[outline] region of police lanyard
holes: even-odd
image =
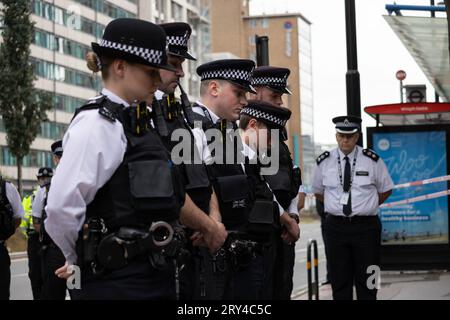
[[[213,125],[215,124],[209,112],[206,107],[205,107],[201,105],[199,105],[203,112],[205,116],[211,123]]]
[[[351,174],[350,179],[350,183],[349,190],[350,190],[352,186],[353,178],[355,170],[356,163],[358,150],[356,147],[355,152],[354,158],[353,160]],[[342,170],[340,154],[338,151],[338,161],[339,177],[341,186],[343,187],[343,183]]]

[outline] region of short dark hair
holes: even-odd
[[[239,123],[239,128],[243,130],[246,130],[251,119],[254,119],[249,116],[245,114],[243,114],[240,116]]]

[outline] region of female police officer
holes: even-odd
[[[63,140],[64,154],[49,193],[47,209],[47,231],[66,256],[66,265],[55,272],[61,277],[69,277],[68,266],[78,263],[81,268],[81,289],[71,292],[74,299],[173,299],[175,295],[173,267],[167,261],[175,257],[164,254],[175,254],[177,246],[171,223],[180,216],[181,221],[190,227],[201,231],[210,250],[217,250],[222,244],[226,236],[223,225],[212,220],[202,220],[203,213],[194,211],[190,198],[186,197],[177,170],[170,160],[170,156],[152,127],[146,105],[151,101],[160,81],[158,68],[172,69],[167,65],[166,36],[162,28],[146,21],[134,19],[116,19],[109,23],[99,44],[91,44],[95,54],[88,54],[88,67],[94,71],[102,71],[104,86],[101,96],[92,99],[84,106],[79,108]]]

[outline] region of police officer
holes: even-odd
[[[191,28],[188,24],[180,22],[160,24],[166,33],[168,46],[168,63],[175,68],[175,71],[160,69],[161,83],[155,94],[155,98],[152,105],[153,115],[153,120],[157,127],[157,131],[170,153],[180,141],[172,138],[175,130],[182,130],[187,134],[192,154],[183,153],[180,165],[180,170],[184,178],[186,192],[192,199],[196,206],[215,220],[220,222],[220,214],[218,210],[217,199],[214,193],[204,164],[199,161],[200,159],[189,124],[189,117],[192,113],[190,102],[180,84],[180,79],[184,77],[183,64],[186,59],[193,61],[197,60],[188,52],[188,43],[191,33]],[[201,268],[201,264],[199,250],[207,250],[194,247],[190,241],[187,246],[191,254],[179,263],[183,264],[180,268],[180,298],[184,300],[197,298],[200,290],[196,280],[201,276],[197,270]],[[181,91],[181,99],[176,99],[175,92],[178,85]],[[192,235],[192,230],[187,230],[187,235]]]
[[[39,235],[40,229],[40,223],[35,223],[32,213],[33,204],[39,191],[40,196],[43,196],[41,189],[49,185],[53,174],[52,168],[41,167],[37,172],[38,188],[31,195],[23,199],[23,204],[25,212],[24,218],[22,221],[21,227],[28,240],[27,241],[28,264],[29,270],[28,274],[31,284],[33,296],[33,300],[40,300],[42,291],[43,284],[42,259],[42,246]],[[41,209],[39,213],[40,217],[42,213],[42,205],[40,205]]]
[[[192,108],[194,112],[189,119],[195,139],[195,143],[203,162],[207,164],[209,177],[217,194],[220,218],[228,230],[233,230],[245,221],[240,220],[246,213],[249,199],[248,188],[245,188],[247,179],[240,164],[236,162],[225,164],[226,153],[224,141],[227,141],[226,128],[237,128],[235,123],[239,118],[240,112],[247,103],[246,93],[253,90],[250,83],[251,73],[254,68],[254,62],[250,60],[231,59],[210,62],[197,67],[197,74],[201,77],[200,100],[195,103]],[[231,282],[232,271],[227,260],[224,248],[212,256],[202,251],[202,266],[199,272],[200,278],[200,299],[219,300],[225,298],[239,298],[232,293]],[[220,130],[219,145],[221,161],[214,161],[215,153],[211,152],[206,132],[212,128]],[[236,199],[234,205],[227,197],[227,190],[239,192],[240,194],[232,196]],[[237,154],[236,144],[231,144],[235,149],[231,151]],[[230,181],[226,187],[219,185],[227,182],[223,180]],[[243,290],[242,294],[248,293],[253,290]],[[228,179],[219,179],[221,176],[228,176]]]
[[[66,296],[66,283],[64,279],[59,278],[55,275],[55,271],[66,262],[61,251],[49,236],[46,230],[45,220],[47,216],[45,209],[48,197],[48,193],[53,175],[53,168],[44,167],[39,170],[38,175],[42,182],[42,184],[36,195],[35,199],[32,206],[32,213],[34,225],[38,233],[41,251],[41,266],[43,281],[41,297],[42,300],[64,300]],[[51,149],[54,153],[54,148]]]
[[[273,245],[275,235],[281,240],[279,233],[274,230],[275,221],[279,221],[279,216],[284,213],[284,209],[278,202],[276,197],[270,187],[265,178],[261,173],[261,165],[258,160],[254,165],[245,164],[245,171],[252,181],[252,187],[254,191],[255,201],[249,215],[249,234],[259,234],[256,238],[258,249],[255,254],[255,257],[251,266],[255,270],[259,270],[263,267],[261,276],[259,286],[258,299],[272,299],[272,293],[267,291],[267,279],[272,277],[273,271],[273,263],[267,263],[266,250]],[[273,143],[278,143],[278,139],[276,142],[272,141],[273,133],[276,129],[280,133],[283,129],[285,124],[290,117],[291,113],[288,109],[258,100],[249,100],[248,105],[242,110],[239,125],[243,142],[243,152],[251,164],[253,159],[259,159],[258,155],[264,154],[271,148]],[[246,274],[241,272],[237,275],[250,276],[256,277],[252,273]],[[254,225],[253,221],[259,221]],[[240,290],[245,290],[242,286]]]
[[[331,282],[334,300],[352,300],[353,284],[356,288],[357,298],[361,300],[376,300],[377,288],[368,287],[367,280],[372,273],[367,271],[369,266],[378,266],[380,261],[380,250],[381,224],[377,214],[378,206],[384,202],[390,195],[394,186],[392,180],[382,159],[371,150],[362,148],[356,145],[360,134],[361,126],[361,119],[353,116],[343,116],[332,119],[336,129],[336,137],[338,148],[325,152],[317,158],[317,167],[314,174],[312,189],[318,199],[323,201],[327,215],[325,226],[327,236],[328,256],[330,262]]]
[[[284,127],[279,142],[279,169],[277,174],[266,177],[267,181],[279,200],[284,210],[278,220],[281,225],[278,234],[273,242],[273,246],[266,248],[266,263],[269,268],[273,268],[273,278],[269,272],[269,276],[266,280],[266,292],[273,292],[273,299],[289,300],[293,289],[293,277],[295,258],[295,243],[298,239],[300,234],[298,205],[299,199],[299,189],[301,185],[301,174],[299,168],[294,168],[293,162],[290,152],[286,143],[287,137],[286,129]],[[283,105],[282,95],[286,94],[290,95],[291,93],[287,86],[287,80],[290,74],[290,69],[271,66],[262,66],[255,69],[253,73],[252,83],[256,90],[255,99],[271,103],[280,107]]]
[[[67,278],[72,274],[70,265],[78,264],[81,269],[81,290],[76,287],[72,292],[73,299],[175,299],[175,287],[173,261],[179,252],[181,244],[173,225],[178,218],[188,226],[201,231],[205,242],[212,251],[217,250],[225,240],[217,237],[224,227],[212,221],[205,222],[203,213],[194,207],[189,197],[185,195],[178,169],[170,160],[170,155],[152,126],[147,106],[152,102],[153,95],[160,83],[159,68],[174,69],[167,64],[166,45],[166,35],[162,28],[146,21],[135,19],[122,18],[111,21],[107,26],[101,42],[92,44],[94,52],[88,55],[88,67],[96,72],[101,70],[104,86],[101,96],[92,99],[84,106],[78,109],[63,139],[64,155],[52,183],[46,209],[48,215],[46,226],[49,234],[62,250],[67,263],[56,272],[59,277]]]
[[[10,258],[5,242],[10,236],[12,236],[19,225],[24,214],[20,196],[17,190],[13,184],[4,180],[0,173],[0,300],[8,300],[10,296],[10,284],[11,280],[10,263]]]

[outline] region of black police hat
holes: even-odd
[[[197,69],[197,73],[201,78],[202,82],[204,80],[217,79],[226,80],[232,83],[241,87],[247,91],[252,93],[256,93],[255,89],[251,86],[252,73],[255,67],[255,63],[251,60],[239,59],[226,59],[224,60],[218,60],[210,62],[200,65]]]
[[[37,177],[40,178],[49,177],[53,177],[53,169],[49,167],[41,167],[38,171]]]
[[[346,134],[352,134],[360,131],[361,127],[362,119],[358,117],[354,116],[340,116],[332,119],[333,123],[335,123],[336,127],[336,132]]]
[[[55,141],[51,146],[51,150],[54,155],[61,157],[63,153],[62,142],[62,140],[57,140],[59,141]]]
[[[285,126],[291,115],[291,111],[288,109],[283,107],[279,107],[269,103],[257,100],[249,100],[247,106],[242,109],[241,115],[246,115],[264,123],[270,128],[276,128],[281,129]]]
[[[287,88],[287,79],[290,74],[290,70],[286,68],[267,66],[262,66],[255,69],[253,73],[252,82],[252,86],[266,86],[277,92],[289,94],[289,95],[293,93]]]
[[[167,64],[166,41],[166,35],[164,31],[161,27],[149,22],[143,20],[128,18],[118,18],[110,22],[106,27],[100,43],[92,43],[92,49],[100,58],[104,55],[114,58],[119,58],[131,62],[138,63],[154,67],[175,71],[175,69]]]
[[[167,23],[158,25],[163,28],[166,33],[167,38],[168,50],[168,54],[179,57],[191,60],[197,60],[188,51],[188,43],[192,30],[189,24],[181,22],[176,22],[172,23]]]

